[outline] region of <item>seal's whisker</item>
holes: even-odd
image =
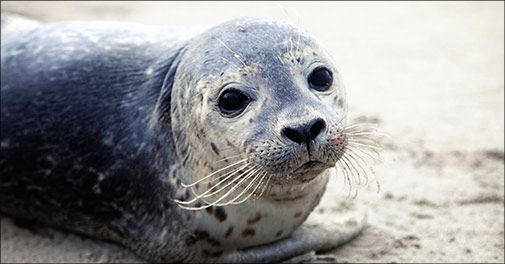
[[[348,131],[352,131],[357,129],[362,130],[373,131],[377,131],[376,125],[375,124],[365,123],[352,123],[354,124],[350,124],[343,127],[344,130]]]
[[[203,197],[213,190],[218,186],[229,179],[230,178],[235,174],[241,170],[241,169],[245,168],[250,165],[248,164],[245,165],[239,169],[235,170],[230,173],[224,175],[229,175],[222,179],[215,185],[205,191],[204,193],[200,194],[196,194],[192,187],[191,189],[192,191],[195,196],[194,198],[188,201],[181,201],[177,200],[176,202],[180,204],[190,204],[194,202]],[[213,194],[216,193],[215,191]]]
[[[267,178],[267,180],[262,189],[262,190],[258,196],[259,197],[261,197],[267,188],[268,188],[271,177],[268,173],[269,172],[266,172]]]
[[[240,198],[247,192],[250,190],[255,189],[251,186],[254,186],[254,184],[259,178],[261,181],[260,177],[258,177],[259,172],[260,174],[260,170],[257,170],[252,177],[249,182],[246,186],[240,193],[230,200],[226,202],[216,204],[216,206],[225,206],[231,204],[238,204],[243,202],[249,198],[249,194],[247,194],[245,198],[239,201],[236,201]]]
[[[250,176],[254,175],[259,169],[255,167],[251,167],[251,168],[247,170],[241,174],[235,177],[235,179],[230,180],[227,184],[214,192],[201,197],[203,198],[207,198],[212,196],[222,191],[227,189],[228,185],[229,186],[237,180],[237,178],[243,177],[244,178],[250,178]]]
[[[347,172],[347,171],[342,164],[341,160],[338,160],[337,163],[339,165],[340,171],[341,171],[343,175],[345,180],[348,182],[349,186],[349,194],[350,196],[351,189],[352,184],[349,176]]]
[[[378,192],[380,192],[380,183],[376,174],[374,170],[371,166],[367,166],[367,162],[357,153],[352,149],[346,147],[347,152],[348,151],[358,158],[363,162],[363,164],[370,172],[374,177],[377,187]],[[377,161],[374,157],[370,155],[366,152],[362,151],[363,150],[357,149],[359,150],[363,153],[367,155],[375,162],[377,162]]]
[[[349,198],[351,197],[352,189],[353,184],[349,169],[347,167],[343,161],[341,160],[339,160],[342,165],[343,170],[344,169],[347,180],[349,184],[349,189],[348,193],[347,198]]]
[[[347,137],[347,139],[357,141],[362,141],[377,145],[379,145],[378,136],[374,135],[361,135],[345,134]]]
[[[216,181],[220,181],[226,177],[234,174],[250,166],[250,164],[246,163],[248,164],[242,165],[242,167],[234,168],[232,170],[225,172],[227,173],[217,175],[213,175],[211,178],[201,182],[200,184],[208,184]],[[213,186],[220,184],[220,182],[216,183]]]
[[[356,140],[348,139],[347,142],[350,143],[358,145],[358,144],[366,148],[369,148],[374,149],[378,151],[381,151],[383,147],[369,140]]]
[[[363,172],[366,175],[368,175],[368,174],[364,168],[363,167],[363,166],[368,167],[367,164],[367,163],[362,157],[358,155],[351,149],[346,149],[349,151],[345,152],[355,161],[357,165]],[[366,185],[368,184],[368,176],[366,178],[365,186]]]
[[[209,177],[206,179],[202,179],[202,181],[197,184],[208,184],[214,182],[218,180],[222,180],[224,178],[228,176],[230,176],[249,166],[251,164],[247,163],[245,164],[241,164],[243,165],[237,164],[238,165],[242,167],[233,168],[229,171],[227,171],[223,174],[215,174],[210,177]],[[192,191],[194,186],[191,186],[186,188],[191,188]],[[193,193],[194,195],[198,195],[194,192]],[[217,186],[220,183],[216,183]]]
[[[364,154],[368,157],[372,159],[373,161],[378,162],[376,161],[381,161],[381,155],[380,150],[375,149],[366,147],[361,145],[357,145],[350,143],[348,143],[346,147],[349,148],[351,148]]]
[[[286,50],[286,54],[289,54],[289,41],[287,41],[285,42]],[[279,53],[282,55],[285,55],[281,53]]]
[[[347,134],[367,133],[370,133],[376,135],[382,134],[380,131],[379,133],[375,127],[369,127],[371,126],[367,124],[357,123],[359,124],[354,124],[341,128],[341,130]]]
[[[293,55],[292,51],[294,43],[293,42],[293,33],[291,30],[289,38],[289,54],[292,58],[293,56]]]
[[[380,156],[380,152],[382,149],[381,147],[375,146],[368,144],[363,143],[354,141],[348,141],[347,143],[348,145],[357,147],[364,148],[376,153],[379,157]]]
[[[360,141],[368,142],[372,144],[378,145],[378,139],[376,136],[366,135],[360,135],[356,136],[351,134],[346,134],[346,135],[349,140]]]
[[[343,127],[342,129],[345,131],[350,131],[352,129],[357,128],[362,129],[361,125],[362,126],[366,124],[362,123],[353,123],[355,124],[351,124]]]
[[[247,187],[243,191],[240,195],[234,198],[229,204],[240,204],[244,202],[250,198],[256,191],[258,188],[262,183],[265,177],[266,173],[265,171],[263,174],[257,174],[256,176]],[[252,190],[246,197],[241,200],[236,202],[235,200],[241,197],[245,192],[245,191],[249,189],[253,189]],[[257,179],[259,179],[259,182],[254,186],[256,187],[252,188],[248,187]],[[259,170],[258,173],[261,173],[261,170]],[[257,175],[261,175],[262,176],[257,176]]]
[[[207,184],[218,180],[220,181],[209,188],[212,189],[226,181],[238,172],[239,172],[251,165],[249,164],[245,164],[238,168],[232,170],[222,175],[217,176],[219,177],[214,177],[209,180],[202,182],[202,184]],[[190,189],[193,191],[194,196],[199,196],[193,190],[193,188]],[[240,177],[240,176],[241,175],[237,176]]]
[[[344,152],[339,151],[338,153],[342,154],[341,158],[339,161],[345,170],[344,173],[347,172],[347,174],[355,172],[358,177],[358,186],[362,185],[361,184],[361,177],[365,178],[365,185],[368,185],[368,177],[369,173],[362,167],[364,166],[369,169],[370,173],[374,174],[377,183],[378,182],[377,177],[373,170],[370,166],[367,166],[367,162],[359,155],[351,149],[346,147]],[[357,196],[356,189],[353,197]],[[351,195],[349,191],[348,197]]]
[[[249,173],[251,175],[247,175],[247,178],[252,178],[249,183],[240,194],[236,196],[230,200],[225,202],[214,204],[217,206],[225,206],[231,204],[233,204],[235,200],[239,198],[242,194],[248,190],[250,186],[257,178],[253,177],[261,170],[259,168]],[[214,202],[210,202],[202,198],[202,199],[205,203],[210,204]],[[220,190],[226,189],[226,188],[227,187],[223,188]]]
[[[181,203],[176,201],[179,207],[180,207],[187,210],[201,210],[214,206],[229,195],[230,194],[247,179],[248,179],[251,174],[252,173],[248,173],[248,176],[247,176],[243,178],[234,186],[227,192],[222,196],[215,201],[213,202],[206,201],[202,196],[201,198],[206,204],[198,207],[190,206],[184,206],[184,204],[189,204],[185,202]],[[230,185],[228,183],[226,186],[220,189],[220,191]],[[230,184],[234,182],[230,181]]]
[[[350,158],[348,154],[344,153],[344,156],[343,154],[342,159],[347,160],[350,165],[358,177],[358,186],[361,186],[361,180],[362,176],[361,174],[354,165],[354,164]],[[365,179],[366,177],[366,173],[363,178]]]
[[[265,184],[265,189],[263,190],[262,191],[259,196],[263,195],[264,193],[266,194],[271,193],[273,188],[274,188],[274,184],[270,185],[270,181],[272,177],[272,175],[270,174],[266,174],[268,175],[268,179],[266,185]]]
[[[229,204],[233,204],[232,201],[227,201],[227,202],[216,204],[216,206],[224,206]],[[260,171],[260,169],[258,169],[249,173],[252,175],[257,174],[258,171]],[[212,202],[205,200],[205,198],[204,197],[200,198],[207,204],[211,204]],[[222,190],[226,189],[226,188],[229,184],[223,188],[221,188],[221,190],[214,192],[216,193],[220,192]],[[230,181],[233,182],[236,180],[234,179]],[[250,177],[246,175],[247,177],[248,178],[252,178]],[[242,175],[246,173],[245,171]],[[239,175],[237,178],[240,177]],[[251,180],[254,181],[254,179]],[[233,198],[234,199],[237,197]]]
[[[337,162],[341,163],[340,164],[340,166],[344,166],[346,165],[342,158],[344,154],[343,150],[339,150],[338,149],[337,154],[341,156],[340,157]],[[350,184],[351,184],[351,180],[349,175],[349,171],[345,170],[347,171],[343,171],[344,176],[348,179],[349,183]],[[342,167],[342,169],[345,169],[345,167]]]
[[[215,36],[213,37],[220,42],[224,47],[232,53],[235,58],[241,62],[244,67],[247,67],[247,64],[243,61],[241,55],[236,52],[229,47],[226,43],[219,38]]]
[[[368,122],[361,122],[357,121],[359,122],[352,122],[352,123],[345,126],[345,128],[349,128],[359,126],[372,127],[376,125],[376,124]]]
[[[361,130],[362,131],[354,133],[346,132],[342,132],[350,139],[370,139],[374,141],[378,141],[379,140],[381,136],[376,134],[372,134],[375,132],[365,132]]]
[[[383,148],[380,144],[377,143],[370,139],[347,139],[347,141],[348,145],[352,145],[356,147],[360,147],[364,149],[372,149],[378,152],[381,152]]]
[[[269,171],[263,170],[264,174],[262,177],[264,176],[266,179],[266,181],[261,183],[261,192],[258,194],[256,194],[256,191],[254,195],[259,197],[260,196],[262,195],[266,185],[268,184],[270,177],[269,173],[267,172]]]
[[[225,157],[216,161],[216,163],[224,161],[228,161],[226,160],[231,159],[242,156],[244,154],[236,154],[238,155],[234,155],[226,157]]]
[[[282,63],[281,64],[285,65],[285,64],[281,57],[279,56],[277,56],[278,60]]]
[[[242,68],[233,62],[223,57],[221,57],[224,61],[231,65],[235,66],[235,67],[239,69]]]
[[[346,135],[353,136],[351,137],[362,136],[382,136],[387,137],[390,135],[376,131],[366,131],[360,130],[362,131],[351,132],[353,133],[346,132]]]
[[[353,128],[348,130],[343,130],[343,132],[347,135],[351,137],[355,137],[364,136],[377,138],[380,137],[385,136],[387,135],[373,129],[363,128]]]
[[[295,53],[300,53],[300,45],[301,33],[299,32],[297,32],[297,42],[296,46]]]
[[[369,158],[374,162],[380,162],[381,160],[381,159],[380,155],[375,152],[369,153],[371,152],[367,151],[369,149],[362,149],[364,148],[348,145],[346,146],[346,150],[352,150],[356,152],[356,155],[358,155],[358,151],[363,154],[367,156]]]
[[[261,188],[262,190],[258,196],[259,198],[263,192],[265,184],[270,178],[269,176],[268,178],[268,173],[267,171],[263,171],[263,174],[261,174],[261,178],[260,180],[254,189],[249,195],[249,196],[256,195],[257,190]],[[265,180],[266,178],[266,182]]]
[[[217,205],[221,201],[227,197],[232,193],[240,186],[242,185],[242,183],[254,175],[256,171],[248,173],[246,176],[245,176],[229,190],[223,195],[216,200],[211,203],[207,204],[205,208],[210,207],[208,206],[213,206]],[[260,168],[256,169],[259,170],[259,169]],[[233,181],[230,182],[233,183]]]
[[[254,165],[253,167],[249,168],[246,170],[241,174],[237,176],[236,175],[234,179],[229,180],[232,176],[236,174],[236,173],[231,174],[214,185],[205,192],[197,197],[200,198],[207,198],[212,196],[222,191],[232,184],[236,178],[242,177],[246,175],[255,169]],[[209,193],[211,191],[225,182],[229,182],[228,183],[213,192]]]
[[[348,158],[355,162],[356,167],[363,173],[365,181],[364,185],[367,186],[368,186],[369,181],[368,177],[369,173],[363,168],[363,166],[354,155],[349,154],[349,156]]]
[[[363,145],[364,144],[356,144],[353,142],[347,142],[347,143],[346,147],[354,149],[361,152],[361,153],[365,153],[375,161],[380,160],[381,155],[380,153],[381,149],[377,147],[375,148],[368,147]]]
[[[346,136],[350,139],[369,139],[375,141],[376,141],[379,139],[379,135],[375,135],[371,133],[365,132],[358,134],[356,134],[344,132]],[[369,134],[364,134],[367,133]]]
[[[370,167],[364,160],[362,157],[351,152],[349,152],[348,156],[353,160],[354,160],[357,167],[362,171],[365,176],[365,185],[367,186],[369,181],[368,177],[371,172]]]
[[[364,141],[368,140],[370,142],[377,143],[377,139],[379,139],[375,136],[369,135],[361,135],[345,134],[346,138],[352,140],[364,140]]]
[[[342,161],[344,162],[348,169],[352,179],[353,179],[356,186],[360,186],[361,184],[361,176],[355,169],[352,164],[348,159],[344,153],[341,158]],[[354,173],[355,172],[357,173]]]
[[[195,211],[202,210],[207,208],[211,206],[212,205],[205,205],[198,207],[185,206],[180,204],[178,204],[179,207],[186,210]]]
[[[372,168],[370,168],[371,171],[374,176],[374,178],[376,183],[377,189],[377,193],[379,193],[381,189],[381,186],[376,173],[374,172],[376,171]]]
[[[184,188],[191,187],[201,182],[224,170],[241,163],[248,161],[249,158],[246,158],[241,160],[215,171],[208,175],[190,184],[186,184],[182,183],[181,184]]]
[[[349,178],[345,172],[344,174],[344,171],[342,167],[342,162],[338,161],[337,163],[341,172],[344,177],[342,177],[344,180],[344,188],[346,184],[349,184],[350,187],[351,183],[349,179]]]
[[[355,188],[354,190],[354,194],[352,198],[352,199],[356,199],[358,195],[358,188]]]

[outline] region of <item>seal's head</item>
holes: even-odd
[[[185,69],[176,73],[172,94],[171,112],[172,126],[178,154],[182,162],[192,157],[197,167],[207,167],[210,174],[193,175],[192,186],[211,181],[208,186],[224,184],[230,181],[248,191],[243,195],[260,192],[266,185],[299,186],[311,181],[327,169],[334,166],[345,151],[348,142],[343,123],[346,110],[346,100],[340,76],[329,55],[314,38],[300,29],[277,20],[252,18],[240,18],[220,25],[209,30],[190,42],[181,55],[179,67]]]

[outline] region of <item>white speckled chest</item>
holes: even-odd
[[[202,240],[206,240],[208,245],[206,246],[202,243],[203,248],[228,250],[247,247],[264,244],[275,241],[288,236],[298,227],[303,223],[310,213],[319,202],[324,192],[329,176],[329,172],[324,172],[303,187],[272,191],[267,199],[263,197],[250,199],[242,204],[222,207],[212,207],[195,212],[195,220],[197,228],[197,233],[203,234]],[[284,193],[281,197],[277,192],[280,190]]]

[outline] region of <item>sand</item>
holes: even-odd
[[[369,226],[357,239],[337,249],[317,255],[317,261],[339,262],[504,262],[504,2],[402,3],[398,2],[372,3],[323,2],[239,3],[188,2],[162,3],[106,3],[84,2],[80,3],[2,2],[2,10],[13,11],[46,21],[75,20],[108,20],[131,21],[152,24],[172,24],[211,25],[237,16],[250,15],[275,16],[299,24],[318,37],[331,53],[342,74],[346,85],[352,119],[371,122],[389,136],[384,138],[383,162],[374,167],[382,188],[378,194],[372,180],[369,187],[361,188],[356,199],[346,199],[362,204],[369,211]],[[142,262],[132,254],[116,245],[44,227],[29,227],[14,223],[11,218],[1,217],[1,262]],[[334,177],[322,202],[315,212],[336,218],[335,209],[347,193],[341,177]]]

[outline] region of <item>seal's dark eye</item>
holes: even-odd
[[[309,83],[311,88],[316,90],[319,91],[327,91],[331,86],[333,80],[332,75],[332,74],[327,68],[321,67],[316,69],[309,75],[308,79],[308,83]]]
[[[225,91],[220,95],[218,103],[220,109],[222,113],[228,116],[235,116],[239,114],[243,111],[250,101],[250,98],[238,91],[233,89],[230,89]]]

